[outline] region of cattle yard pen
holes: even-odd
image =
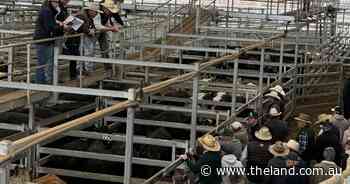
[[[11,133],[3,134],[0,144],[0,184],[10,184],[10,171],[16,167],[22,167],[31,172],[33,178],[47,173],[65,177],[104,182],[131,183],[171,183],[171,176],[174,170],[183,168],[181,159],[176,159],[178,155],[194,147],[197,138],[206,133],[214,133],[236,120],[244,122],[250,112],[255,111],[261,116],[262,94],[271,86],[278,84],[285,88],[288,98],[286,119],[298,112],[306,111],[312,108],[325,109],[342,102],[343,80],[349,78],[349,45],[350,37],[349,4],[334,0],[286,0],[237,1],[199,0],[168,0],[155,3],[144,0],[124,1],[122,14],[127,14],[127,25],[119,32],[110,35],[110,58],[102,58],[98,46],[96,57],[63,55],[59,46],[55,47],[52,84],[38,84],[34,82],[35,70],[41,67],[36,64],[35,44],[49,40],[33,40],[32,35],[35,20],[41,0],[1,0],[0,5],[0,113],[4,118],[0,117],[0,129]],[[96,72],[89,76],[82,76],[82,70],[78,80],[68,80],[67,68],[70,60],[96,63]],[[80,34],[49,39],[61,43],[69,37],[85,37]],[[113,66],[112,76],[105,73],[102,66],[107,63]],[[73,0],[70,12],[77,8],[85,2]],[[19,121],[10,121],[14,117],[24,117]]]

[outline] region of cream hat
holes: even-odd
[[[216,139],[211,135],[209,134],[205,134],[205,135],[199,138],[198,139],[199,143],[202,145],[205,150],[210,151],[220,151],[221,146],[220,145]]]
[[[303,122],[308,124],[312,124],[312,120],[310,115],[304,113],[300,113],[299,116],[298,116],[294,118],[295,120]]]
[[[277,92],[275,91],[270,91],[269,93],[265,94],[265,96],[269,96],[275,98],[279,99],[277,100],[281,100],[281,99]]]
[[[269,128],[264,126],[262,127],[254,133],[255,137],[261,140],[266,141],[271,140],[272,138],[272,136],[269,129],[267,129]]]
[[[269,89],[270,91],[274,91],[278,93],[283,96],[287,96],[286,95],[283,89],[280,85],[276,85],[275,87]]]
[[[233,130],[237,130],[241,128],[242,128],[242,124],[240,122],[236,121],[234,122],[230,125]]]
[[[97,4],[95,3],[88,3],[85,5],[87,6],[82,9],[85,10],[91,10],[99,13],[103,13],[99,8]]]
[[[324,123],[328,121],[328,122],[332,122],[333,120],[333,116],[329,114],[320,114],[318,117],[318,121],[317,119],[316,124]]]
[[[102,6],[106,8],[113,13],[116,13],[120,11],[120,4],[115,3],[115,1],[111,0],[106,0],[102,3],[101,4]]]
[[[291,140],[288,141],[287,146],[288,148],[297,152],[299,152],[299,143],[296,141],[291,139]]]
[[[282,114],[282,113],[277,110],[278,109],[274,107],[270,109],[269,114],[274,117],[279,116]]]
[[[275,156],[284,156],[288,155],[290,150],[289,149],[283,142],[279,141],[277,141],[277,142],[269,147],[269,152]]]

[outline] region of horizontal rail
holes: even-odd
[[[94,57],[78,56],[64,55],[60,55],[59,54],[58,59],[70,60],[86,62],[106,63],[114,64],[127,65],[140,66],[153,67],[164,68],[175,69],[194,70],[195,66],[194,65],[186,64],[179,64],[167,63],[155,62],[147,61],[147,62],[135,60],[128,60],[116,59],[100,58]]]
[[[75,87],[57,86],[53,85],[35,84],[30,84],[22,82],[12,82],[0,81],[0,87],[7,88],[19,89],[28,90],[32,90],[50,92],[68,93],[73,94],[89,95],[94,96],[99,96],[112,97],[123,98],[127,99],[128,97],[128,92],[121,91],[107,90],[98,89],[84,88]]]

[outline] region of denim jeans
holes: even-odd
[[[80,45],[83,49],[84,56],[93,57],[95,56],[95,52],[96,38],[94,37],[88,36],[84,36],[83,41],[83,45]],[[95,63],[91,62],[79,62],[77,66],[77,68],[79,71],[81,67],[82,71],[93,72],[95,69]]]
[[[52,83],[53,73],[54,52],[54,45],[41,44],[37,44],[36,47],[38,62],[38,66],[40,66],[47,65],[47,66],[39,68],[36,71],[36,83],[43,84],[50,84]]]

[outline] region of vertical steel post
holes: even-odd
[[[260,65],[259,74],[259,93],[260,95],[258,101],[257,99],[258,105],[257,103],[258,112],[257,110],[258,114],[258,117],[262,117],[262,105],[263,83],[264,75],[263,77],[264,71],[264,62],[265,48],[263,48],[265,47],[261,48]]]
[[[0,168],[0,184],[9,184],[10,180],[9,182],[10,178],[10,170],[8,165],[4,165],[6,166]]]
[[[234,63],[234,67],[233,80],[232,97],[232,101],[231,114],[232,116],[235,112],[236,106],[236,101],[237,85],[238,71],[238,67],[239,63],[238,60],[240,59],[236,59]]]
[[[14,51],[13,47],[10,47],[8,50],[8,63],[6,64],[8,64],[7,68],[8,66],[7,71],[8,69],[7,74],[8,76],[7,77],[9,82],[11,82],[13,78],[13,64],[14,54],[13,50]]]
[[[131,106],[133,107],[128,107],[127,112],[127,123],[126,134],[126,138],[125,145],[126,143],[125,153],[124,172],[124,184],[129,184],[131,183],[132,169],[133,146],[133,139],[134,123],[135,111],[135,107]],[[136,99],[136,93],[135,89],[129,89],[128,94],[129,92],[129,95],[128,100],[133,101],[137,100]]]
[[[284,57],[283,53],[284,55],[284,38],[281,38],[280,47],[280,56],[279,71],[279,79],[282,79],[283,61]]]
[[[200,16],[200,9],[201,9],[200,5],[198,5],[196,11],[196,15],[195,30],[196,34],[199,34],[199,29],[201,17]]]
[[[197,119],[198,101],[198,86],[200,74],[199,71],[199,63],[195,63],[195,71],[198,72],[194,77],[193,80],[193,85],[192,102],[192,106],[191,123],[190,141],[190,147],[193,148],[194,148],[196,140]]]
[[[57,45],[54,49],[54,55],[53,72],[53,85],[56,86],[58,85],[58,60],[59,52],[59,48]],[[56,92],[53,92],[52,102],[55,104],[56,104],[58,100],[58,95],[60,95]]]
[[[263,77],[264,71],[264,62],[265,48],[261,48],[260,64],[259,75],[259,92],[262,93],[263,87],[263,83],[264,75]]]

